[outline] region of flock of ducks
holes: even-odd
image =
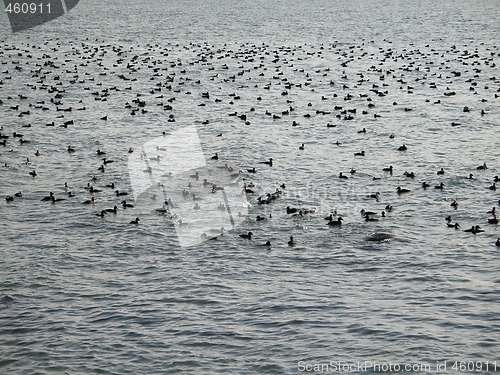
[[[45,165],[35,161],[45,155],[44,145],[37,142],[37,134],[59,128],[63,130],[77,128],[94,101],[105,111],[107,100],[121,100],[122,113],[137,118],[160,113],[170,123],[176,123],[176,104],[188,99],[198,103],[197,114],[204,114],[205,107],[218,108],[219,112],[229,108],[237,109],[226,114],[239,126],[256,126],[262,118],[271,120],[275,126],[291,127],[298,130],[306,127],[300,120],[315,119],[316,126],[336,128],[348,123],[355,124],[364,117],[382,122],[385,114],[376,110],[395,89],[403,95],[412,95],[416,85],[424,85],[434,92],[440,92],[441,99],[435,99],[436,95],[422,100],[426,105],[439,106],[455,95],[462,95],[470,99],[467,106],[456,108],[456,118],[461,113],[473,114],[479,118],[487,117],[500,92],[500,78],[489,76],[487,84],[480,92],[477,81],[496,71],[496,48],[486,48],[483,54],[478,48],[452,46],[445,54],[428,46],[397,51],[389,46],[376,48],[372,41],[356,45],[345,45],[278,47],[248,44],[216,48],[207,44],[173,45],[166,46],[146,45],[138,51],[132,46],[105,45],[87,40],[64,46],[58,41],[47,41],[43,47],[33,45],[5,46],[0,53],[0,90],[11,82],[23,86],[16,95],[4,96],[0,101],[2,117],[10,120],[0,127],[0,160],[2,169],[19,168],[19,179],[30,176],[27,185],[36,185],[39,174]],[[93,215],[102,218],[127,210],[133,211],[135,206],[124,199],[130,193],[105,176],[117,163],[109,157],[105,149],[99,148],[92,155],[100,164],[89,182],[76,193],[66,182],[54,182],[54,192],[61,186],[65,192],[64,199],[51,192],[39,200],[53,204],[78,197],[83,190],[91,195],[80,204],[97,208]],[[283,183],[271,193],[259,195],[251,178],[275,167],[280,161],[268,155],[249,162],[249,166],[237,173],[236,180],[244,181],[243,190],[251,204],[257,206],[272,204],[287,192]],[[368,198],[384,202],[386,208],[380,212],[360,210],[361,220],[365,222],[385,220],[395,209],[392,202],[396,196],[412,195],[416,189],[397,183],[392,194],[370,193]],[[384,165],[378,171],[382,176],[372,176],[372,181],[402,176],[419,182],[421,190],[432,189],[446,192],[447,186],[443,181],[433,185],[412,170],[400,173],[398,165]],[[475,181],[477,173],[490,180],[491,204],[500,205],[496,191],[499,175],[489,175],[490,167],[496,160],[480,160],[463,178]],[[305,68],[303,62],[309,58],[319,59],[328,53],[337,58],[329,67]],[[282,212],[295,217],[318,217],[315,209],[288,205]],[[259,110],[267,94],[274,100],[279,91],[283,111]],[[254,85],[254,105],[246,107],[240,104],[244,94],[252,90],[251,73],[257,73],[261,83]],[[335,211],[324,218],[329,227],[342,227],[346,218]],[[363,127],[345,127],[345,134],[353,133],[368,137],[375,129],[363,123]],[[318,102],[309,102],[303,106],[296,98],[304,90],[318,93]],[[72,144],[68,136],[67,143],[60,151],[74,156],[84,152],[80,146]],[[204,91],[204,80],[233,91],[228,94]],[[114,113],[90,114],[100,126],[107,127]],[[187,185],[182,198],[194,201],[193,210],[199,210],[202,203]],[[229,162],[221,150],[214,150],[209,162],[223,164]],[[4,196],[7,204],[24,199],[26,195],[20,192]],[[353,73],[351,68],[359,61],[372,61],[371,66]],[[394,145],[394,151],[407,154],[412,146],[403,142]],[[338,179],[344,181],[356,176],[357,171],[351,167],[350,173],[339,171]],[[485,224],[498,225],[497,210],[493,207]],[[307,141],[289,146],[303,154],[308,152]],[[370,156],[361,146],[352,156],[361,161]],[[168,213],[175,203],[169,198],[157,212]],[[486,231],[475,222],[466,232],[476,235]],[[218,187],[196,172],[194,181],[202,180],[215,192]],[[115,200],[113,207],[100,207],[100,197],[105,194],[108,201]],[[445,222],[448,227],[460,230],[461,226],[448,215]],[[213,123],[214,136],[224,142],[226,129],[222,132]],[[135,150],[128,144],[120,155],[113,155],[121,160]],[[410,116],[414,108],[407,106],[399,109],[399,103],[395,101],[390,104]],[[434,174],[442,179],[452,172],[441,166]],[[180,59],[175,52],[191,51],[194,59]],[[239,234],[240,239],[254,240],[253,231]],[[255,221],[270,221],[274,216],[258,214]],[[204,70],[203,74],[188,73],[193,65]],[[204,238],[216,239],[224,234],[221,229],[216,235],[203,234]],[[460,202],[453,198],[450,208],[457,211]],[[464,88],[461,93],[449,88],[452,83]],[[291,235],[287,244],[294,247],[299,242]],[[452,64],[464,66],[462,71],[449,69]],[[128,224],[140,226],[141,218],[137,217]],[[452,121],[450,127],[467,126],[460,122]],[[438,67],[428,63],[431,59],[442,62]],[[387,138],[394,142],[398,134],[391,133]],[[342,142],[332,139],[331,146],[340,146]],[[170,216],[182,226],[182,217]],[[338,79],[330,78],[335,70],[340,73]],[[258,245],[271,248],[271,240]],[[292,69],[294,77],[289,77],[284,73]],[[210,118],[201,123],[211,127]],[[228,209],[221,203],[220,210]],[[495,244],[500,248],[500,237]],[[393,67],[398,61],[399,69]]]

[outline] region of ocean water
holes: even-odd
[[[492,373],[500,371],[499,343],[500,249],[494,245],[500,234],[498,226],[490,223],[492,206],[500,211],[498,190],[490,189],[499,170],[500,71],[498,66],[500,11],[499,1],[350,1],[150,1],[146,3],[115,1],[82,1],[66,15],[41,26],[12,35],[5,15],[0,16],[0,125],[8,139],[0,148],[0,374],[267,373],[338,372],[340,361],[348,373],[405,372],[388,364],[414,365],[413,373]],[[190,223],[188,227],[157,211],[168,197],[176,207],[169,210]],[[328,226],[324,217],[336,210],[344,219],[341,227]],[[202,186],[203,177],[224,185],[224,194]],[[278,189],[283,192],[269,204],[258,204],[258,199]],[[376,212],[378,221],[364,222],[360,209]],[[301,215],[286,214],[286,206],[316,211]],[[214,237],[222,225],[227,230],[216,240],[201,240],[201,231]],[[119,212],[99,217],[95,214],[117,205]],[[456,230],[445,225],[448,214],[461,226]],[[475,235],[463,231],[477,224],[485,231]],[[119,197],[107,185],[113,183],[128,196]],[[244,184],[254,183],[253,193],[240,194]],[[200,200],[182,196],[182,188],[196,193]],[[41,201],[52,191],[59,202]],[[23,194],[9,203],[4,198],[19,191]],[[114,161],[99,171],[104,156]],[[101,192],[90,193],[85,188],[89,183]],[[123,198],[136,207],[122,209]],[[398,196],[396,187],[412,190]],[[14,131],[31,143],[21,144]],[[96,204],[82,205],[94,195]],[[252,231],[252,240],[238,236]],[[256,215],[272,218],[257,223]],[[385,218],[379,214],[392,204]],[[393,175],[382,170],[393,165]],[[272,167],[261,162],[274,158]],[[298,243],[287,246],[291,235]],[[140,225],[128,224],[138,216]],[[200,181],[190,177],[198,170]]]

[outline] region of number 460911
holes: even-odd
[[[11,14],[11,13],[18,14],[26,14],[30,13],[33,14],[37,13],[41,14],[46,13],[51,13],[51,6],[50,2],[46,4],[41,3],[37,4],[38,3],[8,3],[5,9],[5,12]]]

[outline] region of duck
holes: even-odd
[[[499,237],[496,242],[495,245],[498,247],[500,247],[500,237]]]
[[[133,224],[138,225],[140,220],[141,219],[137,218],[136,219],[131,221],[130,224]]]
[[[219,158],[218,153],[215,153],[211,158],[211,160],[218,160]]]
[[[36,177],[37,175],[36,171],[34,170],[28,173],[33,177]]]
[[[305,146],[303,142],[300,147],[299,145],[299,150],[301,150],[301,151],[305,149]]]
[[[435,189],[443,190],[444,188],[444,183],[441,182],[439,185],[434,186]]]
[[[484,170],[488,169],[487,165],[486,163],[482,163],[484,164],[479,166],[475,169],[480,170]]]
[[[423,182],[422,185],[421,185],[424,190],[428,188],[429,187],[431,186],[426,182]]]
[[[251,239],[251,238],[253,234],[252,232],[248,232],[247,234],[242,234],[238,235],[242,238],[249,239]]]
[[[489,188],[489,190],[496,191],[496,183],[494,182]]]
[[[450,205],[452,207],[456,209],[458,208],[458,203],[454,198],[452,202]]]
[[[349,177],[342,174],[344,173],[340,172],[339,174],[339,178],[342,179],[348,179]]]
[[[273,158],[270,158],[269,161],[263,161],[259,163],[264,164],[271,166],[272,168],[273,164]]]
[[[445,172],[443,168],[441,168],[438,172],[437,170],[437,175],[444,175]]]
[[[118,212],[118,208],[116,205],[111,209],[105,209],[104,211],[107,213],[112,213],[116,214]]]
[[[400,151],[405,151],[407,150],[407,146],[403,144],[403,145],[398,148],[397,150]]]
[[[327,225],[332,226],[340,226],[342,225],[342,221],[343,221],[342,217],[338,217],[337,220],[330,220],[327,224]]]
[[[90,197],[92,198],[81,203],[87,205],[91,204],[95,204],[95,197]]]
[[[42,199],[41,201],[48,201],[52,200],[53,196],[54,196],[53,192],[51,192],[48,194],[50,195],[43,198]]]
[[[388,172],[390,172],[392,175],[393,171],[393,167],[391,164],[389,167],[383,168],[383,171]]]
[[[495,214],[494,217],[490,219],[488,219],[488,223],[491,224],[497,225],[498,224],[498,220]]]
[[[126,200],[123,200],[121,203],[124,209],[129,208],[133,208],[134,206],[134,205],[127,203]]]
[[[453,224],[449,222],[448,221],[447,226],[450,228],[455,228],[456,230],[460,228],[460,227],[459,223],[455,223]]]
[[[128,194],[128,192],[121,192],[118,190],[115,191],[116,196],[127,196]]]
[[[365,217],[369,216],[376,215],[376,212],[368,211],[367,211],[363,209],[361,209],[360,212],[361,216]]]
[[[295,239],[294,240],[293,236],[290,236],[290,240],[288,241],[288,245],[291,246],[295,246],[297,243]]]
[[[16,193],[13,195],[16,197],[22,197],[22,192],[20,191]]]
[[[271,247],[271,243],[268,239],[268,241],[266,241],[266,243],[258,245],[258,246],[265,247]]]
[[[286,209],[287,214],[293,214],[298,212],[299,210],[300,209],[289,207],[291,206],[287,206]]]
[[[108,165],[106,164],[114,163],[114,160],[109,160],[106,158],[101,159],[103,160],[103,165]]]
[[[408,193],[412,190],[402,188],[398,186],[396,190],[398,194]]]
[[[103,151],[102,152],[99,148],[96,153],[98,154],[96,155],[102,156],[100,155],[104,155],[107,153]]]
[[[6,197],[6,202],[12,202],[14,201],[14,197],[13,197],[9,195],[7,196]]]
[[[360,152],[358,152],[354,153],[354,156],[365,156],[365,151],[363,150]]]
[[[75,149],[70,146],[68,146],[67,151],[70,153],[74,153],[75,151]]]
[[[478,233],[484,232],[479,225],[474,225],[476,226],[473,226],[469,229],[463,231],[466,232],[474,234],[474,235]]]

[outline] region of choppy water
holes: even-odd
[[[10,136],[0,150],[0,354],[0,373],[302,373],[306,365],[364,361],[433,365],[417,373],[451,373],[453,361],[482,361],[481,373],[491,372],[498,357],[500,253],[495,245],[500,229],[488,222],[492,206],[499,210],[500,193],[489,189],[499,171],[499,84],[498,51],[500,8],[497,1],[379,2],[212,1],[147,3],[83,1],[66,16],[38,28],[11,35],[2,16],[0,108],[2,133]],[[175,226],[169,218],[154,211],[162,206],[162,190],[155,186],[139,198],[133,180],[143,172],[129,165],[129,147],[137,153],[146,142],[168,140],[195,125],[207,163],[193,163],[203,173],[228,163],[237,170],[255,167],[257,173],[245,176],[257,186],[248,195],[248,217],[238,218],[236,212],[247,212],[239,197],[230,203],[236,226],[218,239],[184,248],[181,236],[190,231]],[[114,182],[119,190],[129,192],[128,201],[138,198],[135,208],[123,210],[112,190],[102,186]],[[388,203],[395,209],[377,222],[363,222],[360,209],[382,212]],[[257,205],[257,198],[286,183],[284,193],[270,205]],[[164,172],[181,170],[178,152],[155,167]],[[329,227],[323,218],[336,208],[345,220],[341,228]],[[315,208],[317,212],[297,218],[286,214],[286,206]],[[59,108],[74,108],[62,113],[50,101],[58,92],[42,88],[42,82],[62,91]],[[124,104],[143,99],[147,112],[134,115]],[[357,110],[352,120],[337,119],[335,106]],[[83,188],[89,183],[99,189],[96,205],[81,205],[93,195]],[[101,173],[97,148],[115,161]],[[365,241],[373,233],[390,233],[394,239],[381,242]],[[179,186],[191,180],[189,167],[174,179]],[[117,204],[120,211],[101,218],[94,215]],[[211,195],[196,184],[201,207]],[[51,192],[66,200],[54,203],[40,201]],[[461,225],[461,231],[446,227],[447,214]],[[462,231],[478,224],[486,231],[475,235]],[[168,192],[176,204],[191,206],[191,202]],[[31,143],[21,145],[12,132],[22,133]],[[271,215],[271,222],[255,222],[256,215]],[[9,203],[4,198],[19,191],[24,195]],[[436,371],[436,361],[447,362],[447,371]],[[251,242],[238,236],[250,230],[255,235]],[[411,190],[409,194],[396,195],[397,185]],[[160,81],[172,87],[152,92]],[[49,110],[28,106],[40,100]],[[286,245],[290,235],[298,241],[294,248]],[[249,124],[229,113],[246,114]],[[64,181],[76,196],[67,198]],[[273,157],[273,167],[258,163]],[[416,173],[414,180],[403,175],[405,170]],[[393,176],[381,170],[393,164]],[[427,191],[420,188],[423,180],[432,185]],[[344,181],[337,178],[340,171],[350,177]],[[455,198],[460,205],[455,211],[450,205]],[[379,191],[379,202],[368,196]],[[204,226],[214,211],[206,211]],[[271,240],[271,248],[257,246]],[[128,224],[139,216],[139,226]],[[433,189],[443,181],[444,191]],[[58,126],[74,119],[66,129]],[[488,170],[475,170],[485,162]],[[366,157],[353,156],[364,149]],[[219,161],[209,159],[217,151]],[[212,230],[221,223],[215,217]],[[396,150],[405,143],[407,152]]]

